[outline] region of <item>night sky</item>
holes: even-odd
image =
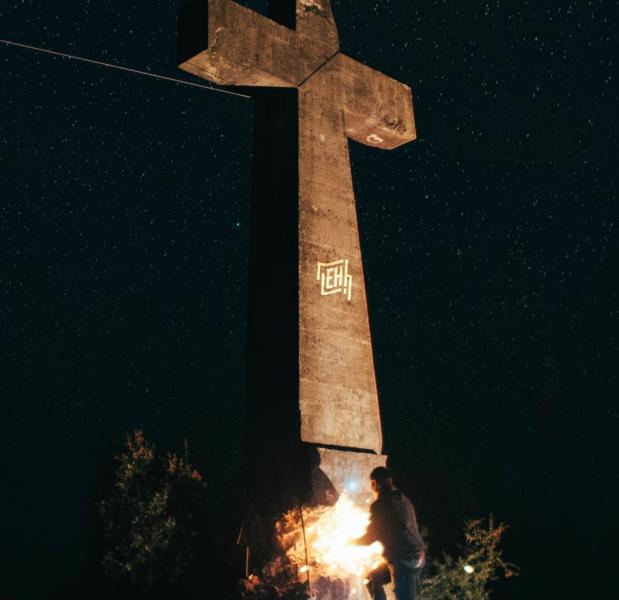
[[[617,557],[617,485],[619,245],[616,190],[616,69],[611,42],[617,31],[610,1],[467,2],[388,0],[365,2],[333,0],[343,52],[413,87],[419,140],[390,153],[350,143],[386,448],[430,535],[430,552],[451,551],[459,540],[463,519],[493,514],[511,525],[505,541],[506,558],[521,566],[521,577],[497,585],[496,598],[592,597]],[[237,524],[245,478],[245,340],[252,133],[252,101],[0,45],[2,116],[0,123],[0,391],[1,397],[0,598],[44,598],[89,576],[94,510],[106,469],[125,432],[138,427],[162,449],[178,449],[186,437],[209,484],[210,501],[228,507],[221,517],[231,531]],[[176,68],[176,14],[181,1],[6,0],[0,8],[0,38],[196,81]],[[266,2],[240,2],[264,11]]]

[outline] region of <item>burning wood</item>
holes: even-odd
[[[309,581],[311,590],[311,597],[323,600],[346,600],[365,597],[364,582],[367,573],[383,564],[382,545],[378,542],[370,546],[358,546],[353,542],[363,535],[369,522],[368,510],[354,503],[346,494],[342,494],[334,506],[322,506],[315,508],[294,509],[285,514],[277,524],[277,535],[287,558],[293,567],[298,581]]]
[[[258,576],[251,575],[250,577],[240,582],[240,588],[237,594],[231,596],[225,600],[308,600],[309,596],[306,585],[298,583],[292,583],[288,582],[283,584],[275,585],[271,582],[262,581]]]

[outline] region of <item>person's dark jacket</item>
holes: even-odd
[[[368,545],[376,541],[382,542],[384,548],[384,556],[389,563],[396,563],[404,559],[413,559],[426,548],[419,531],[414,507],[408,498],[398,490],[389,488],[380,490],[377,500],[370,506],[370,521],[365,535],[358,539],[357,543],[361,545]]]

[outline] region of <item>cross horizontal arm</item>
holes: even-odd
[[[179,67],[197,76],[222,85],[231,85],[273,87],[296,87],[339,50],[338,37],[329,3],[323,1],[320,10],[307,10],[307,3],[298,1],[296,30],[284,26],[256,12],[228,0],[193,0],[181,10],[179,28]]]
[[[363,144],[385,149],[392,149],[416,139],[416,131],[410,87],[343,54],[339,53],[324,66],[301,90],[308,89],[311,81],[311,88],[328,90],[329,100],[333,105],[341,107],[344,113],[344,126],[347,137]]]

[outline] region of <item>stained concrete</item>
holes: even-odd
[[[339,38],[329,3],[315,0],[298,0],[296,14],[296,29],[291,29],[230,0],[193,0],[181,13],[181,27],[186,27],[189,22],[202,21],[204,30],[208,35],[204,38],[204,48],[189,56],[181,49],[179,68],[218,84],[229,85],[276,87],[296,87],[339,50]],[[179,48],[193,47],[183,39]],[[209,9],[207,13],[201,8],[207,4]]]

